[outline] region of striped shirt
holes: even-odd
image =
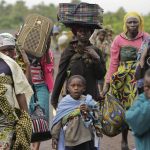
[[[39,84],[44,83],[44,77],[43,72],[41,66],[42,65],[39,65],[35,66],[31,65],[31,70],[32,80],[33,84]]]

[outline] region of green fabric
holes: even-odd
[[[9,84],[13,86],[13,81],[11,77],[12,76],[0,76],[0,119],[3,119],[2,123],[0,123],[1,127],[0,125],[0,146],[4,147],[2,148],[10,147],[10,145],[13,146],[12,150],[30,150],[30,146],[32,129],[32,125],[31,120],[29,116],[26,112],[22,111],[22,113],[19,109],[20,113],[19,120],[18,118],[15,112],[15,111],[9,103],[6,96],[7,89],[5,85],[5,84]],[[14,136],[14,132],[15,134],[17,136]],[[9,145],[6,144],[8,143]]]
[[[12,140],[14,132],[14,122],[8,122],[7,118],[4,116],[2,112],[0,112],[0,149],[10,149],[12,142]]]
[[[137,59],[137,50],[138,52],[137,48],[128,46],[124,46],[126,47],[121,47],[120,52],[120,60],[123,61],[132,61]]]
[[[134,74],[135,74],[136,62],[137,61],[128,61],[124,62],[121,62],[119,68],[118,66],[118,71],[113,74],[110,85],[111,94],[115,97],[118,98],[126,110],[127,109],[132,105],[132,104],[137,94],[137,89]]]
[[[63,116],[62,123],[64,126],[68,121],[70,119],[80,115],[80,109],[77,109],[75,110],[69,114],[64,117]]]
[[[7,100],[7,99],[5,95],[7,91],[7,87],[6,89],[5,84],[12,84],[13,82],[11,77],[9,76],[0,76],[0,108],[2,112],[6,117],[8,120],[8,122],[13,122],[17,120],[17,118],[14,112],[14,111],[11,106]]]
[[[19,112],[21,113],[21,114],[18,121],[17,122],[15,128],[14,140],[12,146],[12,150],[31,150],[30,146],[31,140],[32,128],[32,124],[30,116],[24,111]]]

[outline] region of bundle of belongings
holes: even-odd
[[[125,120],[125,112],[121,104],[118,99],[117,99],[112,95],[110,93],[106,93],[108,94],[106,95],[103,107],[101,108],[102,114],[102,126],[103,134],[108,135],[106,136],[112,137],[117,135],[121,133],[122,129],[126,127]]]
[[[102,28],[103,18],[103,10],[99,5],[95,4],[81,3],[77,4],[67,3],[61,3],[59,4],[58,21],[59,21],[63,23],[63,24],[67,26],[71,26],[73,24],[80,24],[92,26],[94,28]]]

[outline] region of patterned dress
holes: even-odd
[[[19,113],[17,114],[15,110],[16,100],[15,96],[19,94],[26,93],[30,96],[31,96],[32,92],[31,88],[28,83],[20,67],[13,60],[1,53],[0,54],[0,149],[3,150],[5,149],[10,150],[8,149],[15,150],[21,150],[19,149],[26,150],[30,150],[30,143],[32,130],[31,125],[31,120],[29,116],[26,112],[22,111],[19,110],[21,109],[17,109]],[[18,79],[16,81],[15,77],[16,78]]]
[[[109,69],[106,76],[106,83],[110,83],[110,88],[111,92],[114,96],[120,100],[123,105],[125,109],[128,109],[132,104],[137,94],[137,89],[135,81],[135,71],[137,63],[137,55],[142,43],[145,36],[147,36],[146,34],[141,32],[141,33],[138,34],[136,38],[132,40],[127,38],[124,33],[121,34],[116,37],[113,42],[111,48],[111,57]]]

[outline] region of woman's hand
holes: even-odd
[[[90,47],[86,47],[84,52],[88,54],[90,57],[96,61],[100,60],[100,56],[98,55],[94,49],[89,46]]]
[[[58,142],[57,139],[52,138],[52,149],[57,149]]]
[[[104,86],[104,88],[102,92],[102,96],[104,97],[109,90],[110,86],[110,83],[106,83]]]

